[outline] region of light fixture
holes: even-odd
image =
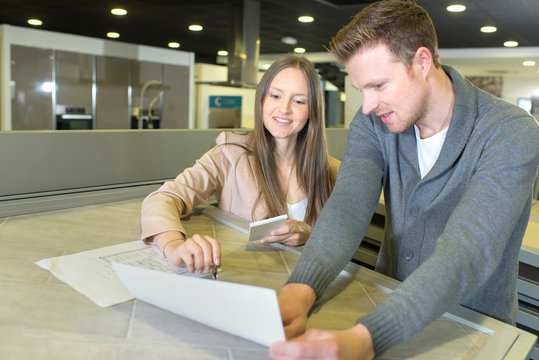
[[[53,82],[50,82],[48,81],[41,84],[41,91],[46,93],[50,93],[51,92],[55,89],[55,86]]]
[[[455,4],[447,6],[446,10],[450,12],[462,12],[466,10],[466,6],[459,4]]]
[[[218,56],[228,56],[228,51],[224,50],[220,50],[217,52]]]
[[[294,52],[300,54],[305,52],[306,51],[305,48],[298,47],[294,49]]]
[[[298,16],[298,21],[304,23],[310,23],[314,21],[314,18],[311,16],[300,16],[299,18]]]
[[[38,19],[30,19],[26,22],[31,25],[38,26],[42,25],[42,21]]]
[[[497,28],[493,26],[484,26],[480,28],[480,31],[484,33],[492,33],[497,31]]]
[[[114,8],[110,10],[113,15],[122,16],[123,16],[127,14],[127,10],[119,8]]]
[[[107,37],[112,38],[119,38],[120,36],[120,34],[116,32],[108,32],[107,35]]]
[[[296,45],[298,41],[297,40],[296,38],[290,36],[286,36],[281,38],[281,42],[288,45]]]
[[[204,28],[200,25],[194,24],[192,25],[188,26],[189,30],[194,31],[200,31]]]
[[[505,47],[516,47],[518,46],[518,42],[516,41],[505,41],[504,44]]]
[[[178,48],[180,47],[180,43],[176,42],[169,42],[168,45],[168,47],[173,48]]]
[[[536,65],[536,62],[532,60],[527,60],[522,63],[523,66],[531,67]]]

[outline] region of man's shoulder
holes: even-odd
[[[478,121],[488,127],[496,126],[505,127],[516,127],[526,129],[533,132],[537,130],[537,120],[523,109],[515,105],[504,100],[482,92],[478,96]]]

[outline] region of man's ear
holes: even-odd
[[[421,47],[417,49],[417,50],[414,56],[413,63],[417,68],[423,75],[425,77],[430,71],[433,64],[433,60],[431,52],[425,47]]]

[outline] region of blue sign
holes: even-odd
[[[242,104],[242,96],[210,96],[209,107],[212,108],[241,108]]]

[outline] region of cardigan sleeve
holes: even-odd
[[[366,120],[361,122],[356,119],[352,122],[348,138],[347,147],[342,160],[337,177],[337,181],[329,199],[325,204],[294,270],[287,283],[301,283],[309,285],[319,297],[351,258],[363,238],[379,200],[384,170],[384,160],[377,141],[375,132],[370,125],[370,119],[361,115],[356,115]]]
[[[141,211],[141,220],[142,240],[148,243],[148,238],[167,231],[177,231],[186,233],[179,219],[190,214],[193,208],[205,202],[215,193],[219,194],[223,186],[227,170],[230,166],[225,149],[226,145],[219,145],[219,144],[207,152],[191,167],[186,169],[172,181],[167,181],[157,190],[146,197],[143,201]]]

